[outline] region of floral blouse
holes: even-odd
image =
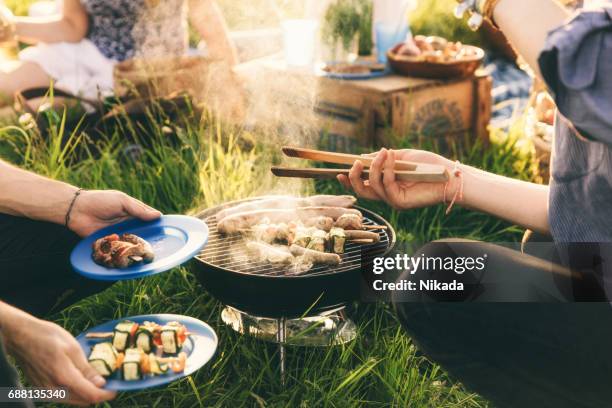
[[[106,57],[118,61],[139,57],[153,58],[171,55],[175,56],[184,54],[187,50],[187,5],[185,0],[80,0],[89,15],[90,24],[88,37]]]

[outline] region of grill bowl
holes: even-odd
[[[223,237],[217,232],[215,214],[223,209],[245,202],[257,200],[263,197],[238,201],[204,211],[196,216],[208,223],[210,231],[209,243],[192,264],[194,274],[205,289],[218,300],[224,304],[257,316],[275,318],[283,317],[294,318],[309,315],[316,315],[342,306],[360,297],[362,270],[367,270],[374,257],[387,255],[396,244],[396,233],[387,221],[371,211],[357,207],[364,215],[364,223],[388,226],[386,230],[380,230],[381,242],[367,247],[349,243],[341,264],[336,267],[316,267],[302,275],[286,275],[288,267],[275,267],[266,263],[249,261],[242,238],[238,237]]]

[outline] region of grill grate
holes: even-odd
[[[199,261],[236,272],[264,276],[288,277],[297,275],[291,266],[276,266],[266,262],[253,260],[248,254],[245,240],[239,235],[223,236],[218,232],[216,216],[212,215],[204,219],[209,228],[209,241],[206,247],[196,257]],[[340,264],[334,267],[326,266],[316,266],[304,273],[299,274],[299,276],[312,276],[346,272],[360,269],[363,259],[370,259],[385,253],[390,245],[390,236],[387,230],[378,230],[380,241],[371,245],[347,244]],[[363,225],[375,225],[374,221],[364,216]]]

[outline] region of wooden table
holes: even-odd
[[[253,111],[251,116],[256,122],[297,129],[316,129],[319,133],[321,147],[329,150],[340,151],[353,151],[357,146],[374,147],[383,145],[393,146],[405,139],[424,139],[447,140],[468,134],[473,138],[488,140],[487,128],[491,115],[491,78],[479,73],[471,77],[458,80],[434,80],[390,75],[375,79],[346,81],[327,78],[316,74],[311,70],[297,70],[287,68],[282,60],[275,58],[266,58],[243,65],[236,70],[251,90]]]

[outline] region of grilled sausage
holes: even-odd
[[[308,249],[301,247],[297,245],[291,245],[290,250],[293,255],[297,257],[299,256],[303,257],[305,261],[310,263],[326,265],[333,266],[339,265],[341,261],[341,257],[336,254],[322,252]]]
[[[218,221],[230,215],[258,210],[271,209],[293,209],[301,207],[319,206],[324,207],[341,207],[348,208],[353,206],[356,202],[356,198],[348,195],[339,196],[331,195],[318,195],[302,198],[298,197],[286,196],[271,197],[244,203],[220,211],[215,215]]]
[[[380,242],[380,237],[378,233],[374,232],[358,230],[345,230],[345,235],[347,240],[351,241],[352,240],[371,240],[375,243]]]
[[[301,207],[296,209],[262,210],[251,211],[230,215],[220,220],[217,225],[217,228],[220,233],[225,235],[237,233],[250,228],[255,225],[266,219],[271,223],[289,223],[293,221],[306,221],[321,216],[336,219],[345,214],[354,214],[362,217],[361,212],[357,210],[339,207]]]

